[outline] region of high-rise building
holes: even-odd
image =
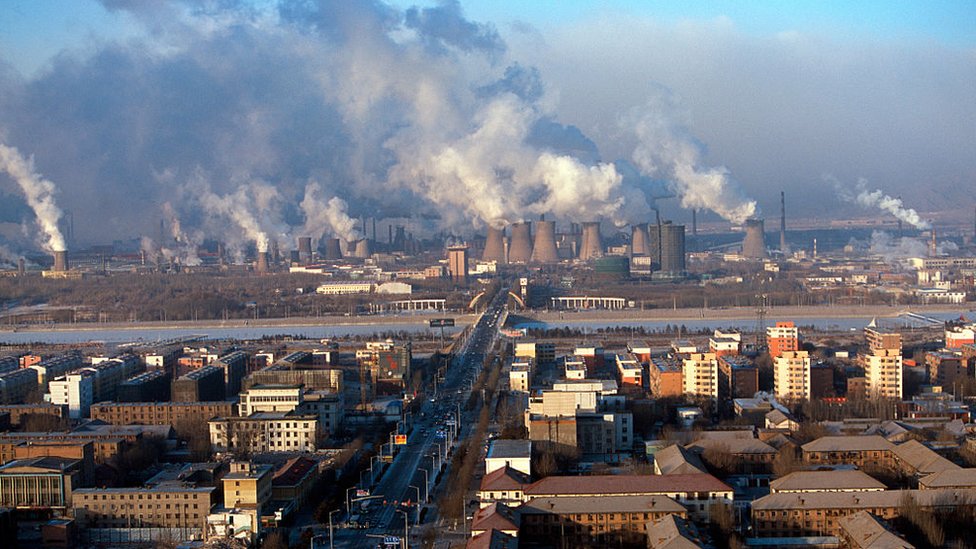
[[[870,327],[864,329],[865,337],[868,344],[868,351],[859,357],[865,372],[865,383],[866,395],[870,398],[894,398],[901,399],[903,395],[903,365],[901,345],[902,341],[900,333],[882,329]]]
[[[807,351],[785,351],[773,359],[774,367],[774,392],[777,398],[794,400],[803,399],[808,400],[812,399],[811,388],[811,360]]]
[[[772,358],[780,357],[784,352],[799,350],[799,341],[798,330],[793,322],[789,321],[784,322],[782,321],[773,326],[767,327],[766,332],[766,336],[769,353]]]
[[[49,386],[50,402],[57,405],[64,405],[68,407],[69,417],[73,419],[87,418],[94,399],[94,387],[95,375],[89,371],[81,371],[62,376],[50,381]]]
[[[462,284],[467,282],[468,264],[468,247],[465,245],[453,246],[448,247],[448,269],[451,279]]]
[[[715,353],[689,353],[683,360],[684,390],[685,394],[716,398],[717,400],[719,387],[718,376],[718,362]]]

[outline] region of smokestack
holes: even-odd
[[[309,263],[312,259],[312,238],[307,236],[298,237],[298,261],[304,263]]]
[[[582,224],[583,236],[583,242],[580,250],[579,259],[583,260],[587,260],[603,256],[603,251],[600,233],[600,222],[585,222]]]
[[[18,274],[23,277],[26,273],[25,259],[21,257],[18,261]]]
[[[257,254],[255,266],[255,272],[262,274],[269,272],[269,261],[268,252],[264,251],[258,251]]]
[[[372,238],[373,242],[376,242],[377,237],[376,224],[376,219],[374,216],[371,220],[372,226]]]
[[[369,258],[371,254],[369,243],[368,239],[364,238],[355,242],[354,257],[359,258]]]
[[[813,240],[813,247],[812,252],[813,258],[817,258],[817,240],[815,237]]]
[[[331,238],[326,241],[325,255],[325,259],[330,260],[336,260],[342,258],[341,244],[339,238]]]
[[[746,258],[757,259],[763,259],[767,257],[764,230],[764,221],[761,219],[747,219],[744,226],[745,230],[745,235],[742,244],[742,256]]]
[[[936,229],[933,227],[931,230],[931,237],[929,249],[929,253],[930,257],[936,257],[938,252],[937,251],[937,240]]]
[[[698,233],[697,220],[697,207],[692,210],[692,236],[696,238]]]
[[[392,251],[393,237],[393,227],[392,225],[388,225],[388,243],[390,247]]]
[[[487,261],[495,261],[499,264],[505,264],[505,249],[503,229],[489,226],[486,239],[485,246],[483,251],[482,260]]]
[[[512,233],[508,259],[510,263],[526,263],[530,261],[532,256],[531,222],[520,222],[512,225]]]
[[[781,191],[781,215],[780,238],[780,251],[785,254],[787,253],[786,234],[786,224],[785,201],[785,191]]]
[[[67,251],[62,250],[60,251],[55,251],[53,255],[54,260],[53,271],[59,272],[63,272],[68,270],[69,268],[67,255]]]
[[[648,255],[648,237],[647,224],[637,224],[632,226],[631,251],[631,255],[637,255],[644,256]]]
[[[276,265],[280,264],[281,260],[280,250],[279,245],[277,240],[272,241],[271,248],[271,258],[272,264]]]
[[[536,227],[536,231],[532,253],[531,261],[535,263],[554,263],[558,262],[558,254],[556,244],[555,221],[538,221]]]

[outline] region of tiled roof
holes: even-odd
[[[835,471],[797,471],[770,482],[770,488],[773,492],[788,491],[827,491],[850,490],[885,490],[885,485],[860,470],[837,470]]]
[[[519,490],[532,482],[525,474],[506,465],[488,474],[483,477],[480,486],[480,491],[504,491]]]
[[[654,453],[654,459],[656,464],[662,475],[697,473],[706,473],[707,470],[698,455],[687,450],[678,444],[675,444]]]
[[[467,549],[514,549],[518,547],[518,542],[517,538],[496,530],[491,530],[477,535],[469,539],[464,547]]]
[[[495,502],[484,508],[477,510],[474,515],[471,526],[471,531],[487,531],[492,529],[506,532],[511,531],[517,532],[519,528],[517,523],[517,519],[506,505]]]
[[[893,448],[892,452],[897,459],[909,465],[920,474],[925,474],[943,471],[951,471],[960,470],[959,466],[946,459],[916,440],[911,440]]]
[[[738,438],[730,438],[726,439],[704,439],[698,440],[686,446],[687,450],[702,451],[712,448],[726,450],[732,454],[776,454],[777,450],[768,444],[757,439],[753,438],[748,439]]]
[[[959,503],[976,503],[976,489],[963,489],[955,490],[895,490],[852,492],[825,492],[781,493],[771,494],[755,500],[752,504],[753,511],[770,510],[833,509],[855,509],[894,508],[900,506],[906,497],[913,497],[918,504],[923,507],[940,506],[949,506]]]
[[[673,514],[669,514],[656,523],[648,525],[647,529],[648,549],[689,549],[702,547],[697,531],[693,524]]]
[[[972,487],[976,488],[976,468],[964,468],[952,470],[944,470],[927,475],[919,480],[920,487],[931,488],[943,488]]]
[[[686,508],[682,505],[669,497],[661,495],[645,495],[643,496],[609,496],[593,498],[565,497],[547,497],[533,498],[516,509],[520,515],[533,514],[568,514],[591,513],[627,513],[650,512],[673,513],[687,513]]]
[[[689,492],[733,492],[732,488],[712,475],[703,473],[697,474],[652,475],[602,475],[580,476],[549,476],[525,487],[526,496],[607,496],[629,494],[659,494]]]
[[[878,451],[891,450],[895,445],[882,437],[875,435],[868,436],[825,436],[805,444],[801,447],[804,452],[839,452],[862,451]]]
[[[297,484],[309,474],[309,472],[315,469],[317,465],[315,461],[304,457],[299,456],[289,460],[275,472],[272,481],[272,485],[285,486],[292,486]]]
[[[862,511],[838,519],[838,525],[843,533],[851,540],[853,549],[914,549],[914,546],[890,531],[870,513],[866,511]]]

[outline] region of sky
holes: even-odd
[[[241,232],[239,244],[289,238],[301,231],[356,238],[354,218],[372,214],[434,216],[441,228],[461,233],[548,213],[563,221],[596,216],[619,226],[652,218],[655,206],[677,221],[688,221],[690,208],[703,209],[700,219],[736,223],[751,215],[777,215],[779,190],[787,191],[788,209],[803,217],[894,215],[909,219],[972,209],[976,172],[976,4],[965,1],[762,1],[436,1],[194,0],[143,2],[136,0],[3,0],[0,11],[0,142],[34,159],[33,169],[56,184],[55,200],[74,214],[78,237],[92,241],[145,235],[158,241],[191,241],[216,232]],[[26,202],[0,208],[0,220],[22,228],[0,234],[0,245],[18,249],[46,242],[32,235],[32,211]],[[20,192],[12,177],[0,176],[0,192],[11,198]]]

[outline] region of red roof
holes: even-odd
[[[501,531],[518,531],[519,528],[509,508],[503,504],[500,504],[496,502],[484,508],[477,510],[474,515],[471,526],[471,531],[486,531],[494,529]]]
[[[550,496],[646,494],[663,494],[679,492],[733,492],[732,488],[715,477],[706,473],[696,474],[652,475],[605,475],[583,476],[552,476],[544,478],[524,488],[525,495],[529,497]]]
[[[530,479],[520,471],[513,469],[506,465],[498,469],[483,477],[480,486],[480,491],[504,491],[519,490],[530,483]]]
[[[315,461],[304,457],[297,457],[288,461],[280,468],[275,473],[272,480],[272,485],[283,486],[292,486],[297,484],[309,474],[317,465]]]

